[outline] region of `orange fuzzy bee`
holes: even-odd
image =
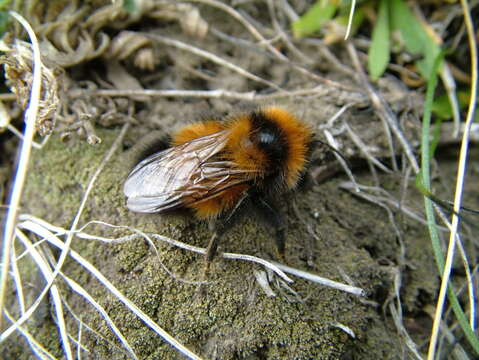
[[[253,204],[265,215],[265,219],[276,229],[276,244],[280,255],[284,255],[284,222],[273,205],[273,195],[294,189],[304,172],[311,150],[312,134],[308,126],[284,109],[270,105],[255,111],[232,116],[223,121],[212,120],[190,124],[184,127],[173,136],[170,148],[156,153],[139,162],[129,175],[124,185],[124,192],[127,198],[127,207],[132,211],[144,213],[159,213],[181,208],[191,208],[199,219],[217,219],[217,227],[208,247],[206,259],[208,263],[215,254],[219,236],[226,230],[226,225],[231,223],[236,210],[247,197],[251,198]]]

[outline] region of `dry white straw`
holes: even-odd
[[[11,247],[12,244],[19,202],[22,194],[31,151],[32,144],[35,131],[35,124],[39,106],[39,102],[41,90],[41,72],[42,66],[38,41],[32,28],[26,20],[20,15],[14,11],[10,11],[10,15],[20,22],[27,32],[31,40],[34,59],[33,60],[33,78],[29,104],[28,108],[25,113],[25,119],[26,125],[24,139],[22,143],[21,151],[9,204],[8,209],[5,226],[2,259],[3,268],[1,272],[0,287],[0,314],[3,312],[3,308],[7,284],[7,280],[9,271]],[[0,316],[0,329],[3,317]]]

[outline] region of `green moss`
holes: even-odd
[[[160,258],[145,240],[140,238],[121,244],[108,244],[74,238],[73,248],[90,261],[117,286],[119,290],[174,337],[205,358],[215,357],[223,359],[253,358],[338,359],[354,346],[370,350],[379,346],[371,336],[384,337],[380,314],[373,308],[362,304],[353,296],[299,279],[291,287],[299,296],[293,296],[276,279],[270,283],[277,297],[267,297],[254,278],[253,270],[265,270],[260,266],[248,262],[214,259],[208,285],[201,288],[183,281],[201,281],[203,272],[203,256],[154,241]],[[333,182],[297,196],[298,208],[303,219],[322,238],[319,242],[312,239],[302,222],[290,217],[286,251],[288,264],[341,282],[340,269],[371,294],[377,294],[388,276],[374,256],[393,257],[398,245],[382,210],[337,191]],[[82,142],[63,144],[54,136],[45,149],[34,154],[32,171],[29,176],[24,205],[26,210],[56,225],[68,226],[74,217],[88,181],[116,136],[117,131],[103,130],[98,133],[103,140],[100,146],[94,147]],[[205,247],[210,236],[207,226],[187,216],[167,216],[134,214],[125,209],[121,185],[129,169],[124,167],[127,155],[118,152],[98,178],[79,225],[91,220],[99,220],[118,225],[127,225],[145,232],[155,232],[193,245]],[[64,270],[80,283],[102,304],[141,358],[177,358],[178,354],[131,313],[81,267],[68,260]],[[245,217],[222,240],[220,250],[257,255],[266,258],[275,252],[271,233],[254,219]],[[117,342],[108,326],[84,300],[64,289],[64,295],[72,308],[87,323],[108,339]],[[100,358],[124,359],[124,354],[108,343],[87,332],[84,341]],[[124,229],[113,229],[96,225],[88,228],[87,232],[107,237],[123,236],[131,233]],[[308,241],[313,243],[314,267],[308,269],[303,255]],[[337,322],[353,329],[359,340],[354,340],[336,327]],[[57,349],[58,339],[54,334],[50,340],[52,349]],[[77,331],[74,322],[69,322],[72,333]],[[55,334],[48,324],[43,331]],[[163,265],[174,275],[175,279],[164,271]],[[388,341],[397,345],[395,336]],[[313,214],[320,212],[320,222]]]
[[[77,209],[91,177],[99,165],[105,152],[111,145],[115,133],[103,130],[99,134],[104,141],[96,146],[91,146],[78,139],[65,144],[57,138],[52,138],[42,150],[34,150],[31,161],[33,166],[28,174],[27,183],[23,199],[26,207],[33,213],[44,214],[46,220],[55,220],[56,224],[60,220],[61,225],[67,225]],[[100,184],[96,187],[95,193],[104,191],[105,187]],[[91,211],[87,207],[86,212]]]

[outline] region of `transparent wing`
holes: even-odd
[[[150,213],[170,210],[217,196],[230,187],[243,183],[251,179],[249,175],[252,171],[237,169],[233,163],[222,158],[221,153],[226,144],[228,134],[224,130],[168,149],[153,155],[140,162],[131,172],[124,185],[124,192],[127,197],[127,207],[131,210],[137,212]]]

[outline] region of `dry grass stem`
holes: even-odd
[[[342,127],[338,130],[334,129],[334,124],[346,111],[347,110],[353,106],[355,105],[351,103],[350,103],[343,106],[330,118],[323,124],[321,124],[317,127],[322,130],[327,129],[329,129],[332,133],[333,129],[335,135],[342,132]]]
[[[446,294],[447,289],[449,282],[455,250],[457,230],[459,223],[459,214],[461,207],[468,150],[470,129],[474,118],[474,111],[476,107],[478,86],[478,61],[477,46],[472,19],[466,0],[461,0],[468,37],[471,57],[471,70],[472,76],[471,89],[471,93],[466,121],[466,126],[462,140],[459,158],[454,201],[454,210],[452,218],[450,235],[446,259],[442,276],[442,280],[436,308],[428,352],[428,360],[433,360],[435,356],[436,347]],[[476,330],[471,326],[473,332]]]
[[[470,325],[473,330],[475,328],[476,312],[476,304],[474,287],[473,278],[470,269],[469,263],[466,252],[462,243],[461,237],[459,233],[456,236],[457,245],[458,247],[460,256],[464,266],[464,270],[466,275],[466,281],[468,292],[470,315],[469,313]],[[447,227],[450,232],[452,231],[452,226],[443,212],[436,204],[433,204],[435,210],[439,217]]]
[[[61,253],[58,263],[53,272],[51,277],[48,278],[47,284],[28,311],[18,319],[18,321],[1,335],[0,341],[2,341],[18,326],[24,323],[39,305],[48,292],[65,261],[77,226],[82,212],[84,208],[89,195],[97,178],[106,164],[120,145],[125,134],[129,126],[128,122],[123,127],[119,135],[104,158],[94,174],[93,175],[88,185],[77,213],[71,227],[70,232],[68,232],[66,241]]]
[[[347,27],[346,32],[344,39],[345,41],[348,40],[350,33],[353,21],[355,6],[356,8],[356,0],[352,0],[349,14]]]
[[[136,315],[150,328],[180,352],[190,359],[201,359],[189,350],[164,330],[147,315],[126,297],[97,269],[89,262],[79,254],[69,248],[69,252],[70,257],[82,266],[94,276],[120,301],[131,311]],[[51,244],[63,251],[67,251],[67,243],[62,242],[60,239],[47,229],[31,221],[25,221],[18,225],[24,229],[28,230],[47,240]],[[19,321],[0,336],[0,342],[3,338],[3,337],[8,335],[15,329],[11,329],[16,325],[17,327]]]
[[[269,269],[275,272],[278,276],[282,278],[288,282],[294,282],[287,275],[276,266],[270,262],[260,258],[254,256],[241,254],[229,253],[222,253],[220,256],[227,259],[241,260],[254,262],[260,264]],[[205,255],[207,250],[204,248],[197,247],[187,244],[181,242],[158,234],[150,234],[150,236],[156,239],[186,250]]]
[[[26,124],[25,133],[25,137],[21,149],[20,156],[16,172],[6,218],[3,238],[2,261],[3,267],[2,267],[0,283],[0,313],[3,313],[9,267],[15,226],[19,203],[21,198],[29,161],[32,145],[33,137],[35,133],[36,118],[38,113],[41,89],[41,78],[42,66],[38,41],[33,30],[28,22],[20,15],[14,12],[9,12],[13,17],[22,24],[31,39],[34,57],[33,70],[33,79],[29,105],[25,112],[25,120]],[[2,316],[0,316],[0,330],[2,327]]]
[[[392,170],[388,168],[372,155],[370,153],[368,149],[368,145],[364,143],[358,135],[351,128],[345,121],[344,125],[347,132],[350,138],[367,160],[380,169],[386,173],[392,173]]]
[[[5,127],[16,136],[23,141],[24,141],[24,137],[22,133],[13,126],[10,124],[9,124]],[[39,149],[43,146],[41,144],[37,143],[34,141],[32,141],[32,147],[36,149]]]
[[[108,324],[111,329],[117,337],[121,343],[127,350],[133,359],[138,359],[134,351],[120,330],[115,324],[106,311],[84,288],[72,279],[62,273],[61,274],[62,277],[72,290],[81,296],[95,308],[96,310]],[[79,326],[79,332],[82,327],[83,326]]]
[[[319,85],[310,89],[300,89],[287,92],[283,92],[268,94],[258,94],[254,91],[248,92],[239,92],[223,90],[167,90],[145,89],[134,89],[128,90],[112,89],[72,90],[69,95],[73,98],[88,96],[121,97],[135,97],[144,96],[153,98],[158,97],[203,98],[218,98],[251,101],[268,101],[286,98],[292,98],[306,96],[322,96],[331,92],[329,88]],[[349,93],[350,102],[360,104],[365,102],[365,97],[358,93]]]
[[[214,0],[189,0],[189,2],[194,2],[206,4],[215,7],[224,11],[234,18],[244,26],[252,35],[255,39],[259,41],[259,45],[265,47],[275,56],[279,59],[288,61],[286,57],[282,54],[266,40],[256,28],[252,24],[248,22],[246,18],[233,8],[221,2]]]
[[[304,39],[304,43],[314,46],[317,48],[322,58],[328,62],[330,66],[336,70],[345,74],[345,75],[352,76],[356,74],[354,70],[343,63],[339,58],[334,55],[329,46],[324,43],[324,40],[318,39],[308,38],[310,39]]]
[[[262,271],[254,270],[253,272],[255,277],[258,284],[263,290],[268,297],[276,297],[275,293],[271,288],[269,284],[269,280],[266,272]]]
[[[79,326],[77,327],[79,328],[78,333],[77,357],[77,360],[81,360],[81,351],[82,347],[80,346],[81,342],[82,332],[83,326],[83,322],[80,322]]]
[[[70,93],[72,97],[94,96],[117,97],[132,97],[145,96],[154,98],[155,97],[163,97],[208,98],[217,98],[234,99],[251,101],[256,100],[258,96],[254,91],[243,93],[224,90],[174,90],[138,89],[127,90],[107,89],[97,89],[93,90],[74,90]]]
[[[113,348],[114,348],[118,351],[128,356],[129,354],[127,350],[121,347],[115,342],[109,339],[94,329],[82,320],[82,318],[76,314],[66,301],[63,298],[65,307],[69,312],[71,316],[78,324],[78,326],[82,326],[82,328],[93,334],[95,336],[102,341],[109,344]],[[91,351],[83,345],[77,343],[85,353],[91,353]],[[72,340],[75,341],[77,340]]]
[[[15,101],[16,99],[16,95],[12,93],[4,93],[0,94],[0,100],[3,101]]]
[[[341,283],[328,279],[319,276],[314,274],[297,269],[281,264],[274,262],[273,264],[277,266],[280,269],[286,272],[313,282],[336,289],[342,291],[350,293],[354,295],[363,297],[367,295],[364,290],[360,288]]]
[[[61,339],[62,339],[62,345],[65,355],[68,360],[73,359],[72,350],[68,338],[66,325],[64,317],[63,307],[58,287],[54,284],[49,288],[53,301],[56,314],[58,327]],[[53,282],[53,272],[49,264],[45,260],[44,258],[37,249],[33,247],[31,242],[25,234],[20,230],[16,228],[16,236],[23,244],[28,251],[47,282]],[[13,331],[18,329],[21,324],[31,316],[36,308],[32,306],[22,314],[21,318],[0,335],[0,342],[4,341]]]
[[[337,289],[358,295],[364,296],[364,291],[361,289],[320,277],[316,275],[282,265],[275,262],[269,261],[250,255],[230,253],[222,253],[217,255],[227,259],[248,261],[257,263],[272,271],[286,282],[290,283],[294,282],[283,272],[288,272],[295,275],[323,285],[330,286]],[[140,237],[147,236],[174,246],[183,249],[204,255],[207,249],[194,246],[157,234],[145,234],[135,229],[129,227],[107,224],[102,222],[92,221],[85,225],[82,229],[91,224],[102,224],[111,227],[116,227],[127,228],[132,231],[135,230],[135,234],[130,235],[118,238],[106,238],[88,234],[78,230],[74,234],[76,237],[85,239],[96,240],[106,242],[120,242],[131,241]],[[23,215],[19,218],[23,221],[21,225],[33,223],[40,227],[58,235],[64,235],[70,232],[65,229],[49,224],[43,220],[30,215]]]
[[[180,41],[179,40],[167,38],[157,34],[145,33],[145,35],[153,40],[166,45],[175,47],[177,48],[207,59],[221,66],[223,66],[251,80],[255,81],[262,84],[281,92],[286,92],[282,88],[272,82],[255,75],[244,69],[214,54],[197,47],[191,45]]]
[[[350,168],[346,162],[338,153],[334,152],[333,153],[337,160],[341,165],[348,177],[350,178],[351,182],[354,186],[356,191],[359,192],[360,190],[357,184],[353,174]],[[339,151],[339,149],[338,145],[334,139],[333,135],[327,130],[323,130],[323,134],[324,134],[330,146],[338,151]]]
[[[40,359],[45,360],[43,359],[50,360],[56,360],[56,358],[45,349],[25,328],[19,326],[18,330],[24,337],[31,347],[34,354]],[[12,315],[4,308],[4,314],[11,323],[15,321]]]
[[[345,325],[340,323],[335,323],[331,325],[343,331],[348,334],[351,338],[355,339],[356,337],[356,336],[353,330]]]
[[[315,61],[308,57],[297,48],[286,33],[281,27],[276,16],[274,2],[271,0],[267,0],[268,7],[273,26],[275,30],[279,35],[279,38],[284,42],[288,49],[306,64],[311,64]],[[281,60],[284,60],[290,62],[288,58],[281,54],[282,56]]]
[[[422,356],[419,353],[417,346],[414,342],[409,335],[407,331],[402,323],[402,318],[395,307],[392,302],[389,305],[389,310],[391,314],[394,321],[395,325],[404,341],[407,347],[413,355],[415,359],[419,360],[423,360]]]
[[[350,191],[354,195],[378,205],[382,206],[386,204],[395,208],[400,211],[406,216],[424,225],[427,225],[427,222],[423,215],[418,213],[402,204],[396,198],[389,194],[383,189],[376,187],[371,187],[362,185],[358,185],[361,191],[359,193],[352,190],[356,187],[350,182],[341,182],[338,187]],[[385,194],[385,196],[379,196],[371,194],[368,194],[368,192],[379,192]],[[443,227],[437,227],[441,231],[447,231],[447,229]]]
[[[348,42],[346,46],[349,54],[356,69],[360,80],[360,83],[364,85],[370,98],[372,104],[376,111],[379,118],[384,122],[385,126],[387,125],[386,135],[388,135],[389,145],[390,143],[391,158],[393,162],[393,168],[396,172],[397,166],[395,159],[396,155],[392,145],[392,140],[389,135],[389,131],[392,131],[399,141],[415,173],[419,173],[419,166],[412,147],[399,127],[397,119],[393,112],[382,96],[373,89],[361,65],[355,48],[352,43]]]

